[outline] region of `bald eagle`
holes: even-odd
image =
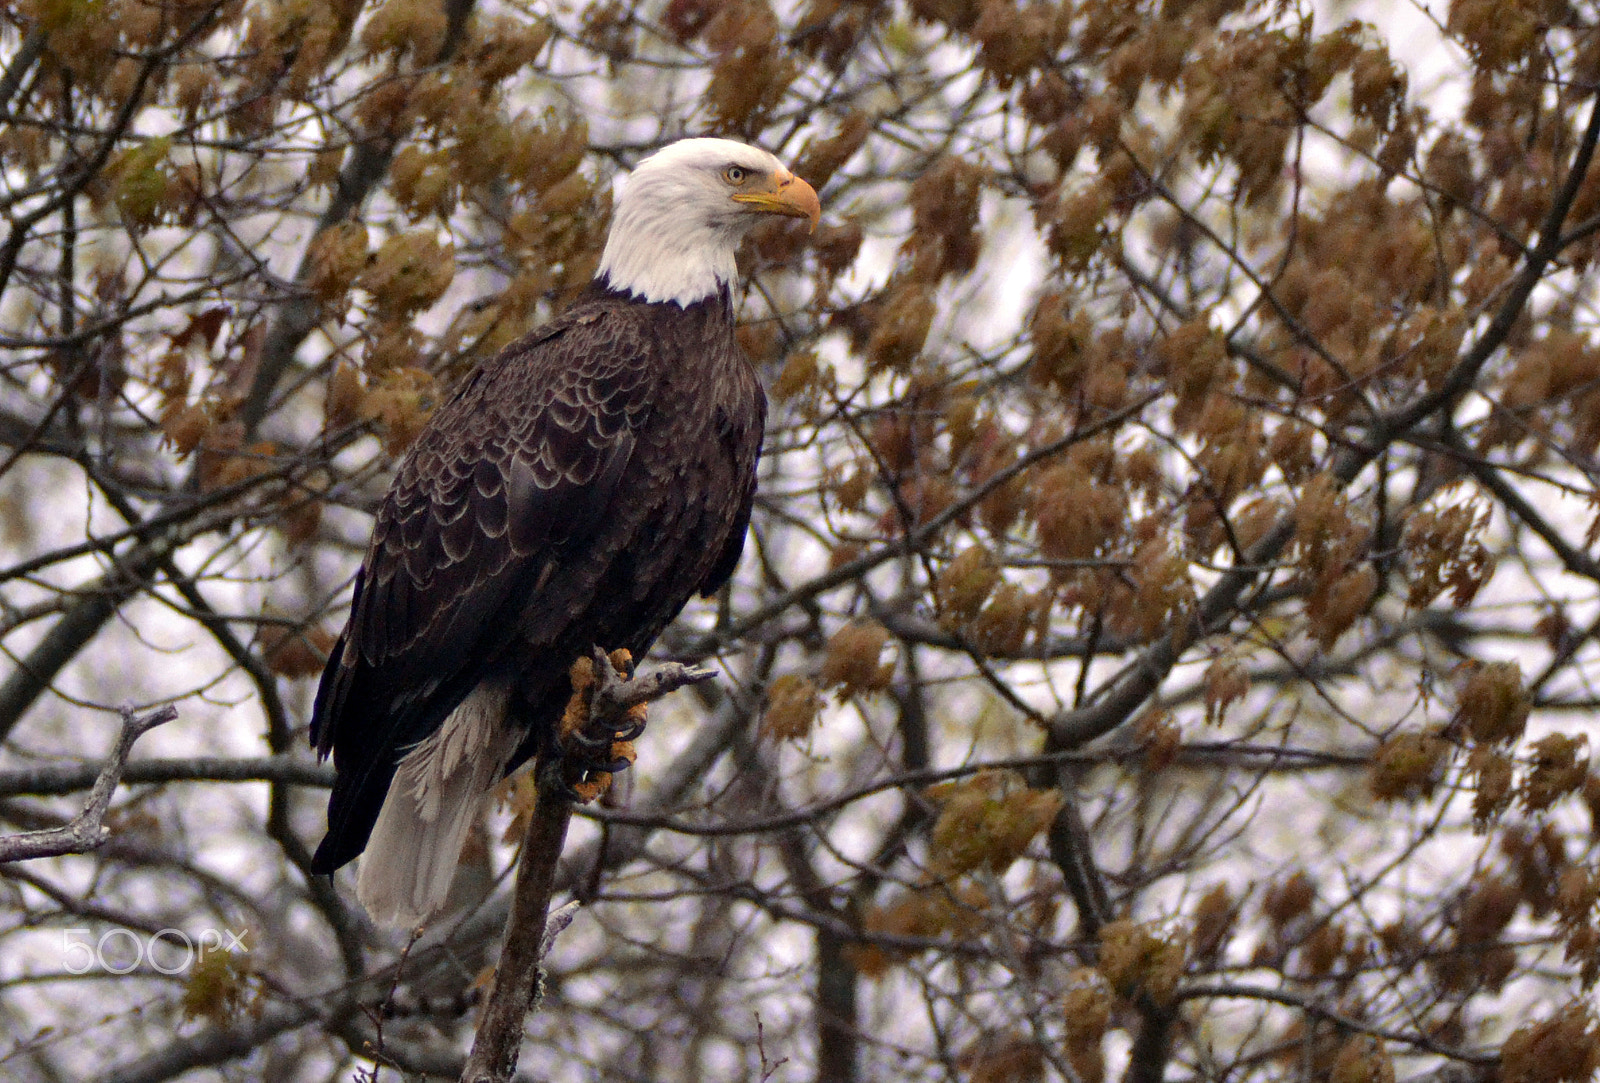
[[[436,412],[408,452],[377,515],[345,628],[329,658],[315,698],[310,740],[336,767],[326,835],[314,855],[312,870],[328,874],[361,854],[357,896],[376,921],[415,926],[437,910],[448,892],[466,835],[484,796],[498,779],[548,746],[570,693],[569,667],[595,645],[642,655],[693,594],[714,593],[735,571],[750,517],[766,408],[758,378],[735,340],[731,293],[737,245],[756,221],[775,215],[818,220],[817,193],[765,151],[724,139],[679,140],[639,163],[623,185],[596,278],[575,305],[474,370]]]

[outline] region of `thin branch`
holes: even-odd
[[[1497,1053],[1453,1047],[1422,1034],[1394,1030],[1362,1021],[1320,1004],[1308,996],[1281,989],[1257,987],[1242,983],[1222,983],[1210,985],[1194,985],[1180,988],[1177,995],[1180,1000],[1224,999],[1247,999],[1279,1004],[1297,1009],[1346,1029],[1467,1063],[1484,1066],[1498,1064],[1499,1057]]]
[[[110,832],[103,822],[113,795],[122,778],[133,744],[146,732],[177,717],[178,713],[174,706],[168,705],[142,716],[136,716],[131,707],[121,708],[122,726],[117,744],[103,766],[84,810],[70,823],[60,828],[31,832],[0,838],[0,863],[85,852],[98,848],[109,838]]]
[[[28,33],[15,55],[0,76],[0,112],[8,110],[12,99],[20,89],[29,72],[42,54],[48,39],[48,32],[36,27]]]
[[[173,531],[135,549],[97,581],[78,590],[81,600],[65,613],[25,658],[19,659],[13,672],[0,686],[0,739],[4,739],[27,710],[125,602],[145,588],[162,563],[183,540],[183,534]]]
[[[1143,744],[1129,743],[1089,750],[1073,749],[1023,756],[974,760],[955,767],[909,771],[887,776],[793,810],[757,819],[702,823],[651,810],[669,805],[666,801],[652,802],[650,806],[628,810],[588,807],[576,811],[578,816],[608,825],[641,828],[696,837],[714,838],[769,833],[820,822],[828,815],[879,793],[900,789],[916,789],[992,771],[1020,771],[1067,766],[1087,767],[1112,764],[1138,764],[1148,756]],[[1316,771],[1365,769],[1371,765],[1371,749],[1346,752],[1256,744],[1242,741],[1188,742],[1174,750],[1173,765],[1192,768],[1239,769],[1262,773],[1303,773]]]
[[[1076,772],[1063,770],[1059,789],[1065,798],[1047,833],[1048,848],[1052,859],[1060,871],[1077,908],[1081,933],[1086,940],[1097,939],[1101,929],[1115,917],[1104,879],[1094,858],[1091,835],[1082,817],[1079,805]]]
[[[314,763],[288,755],[253,757],[203,757],[142,760],[127,764],[122,776],[123,785],[138,785],[189,782],[274,782],[321,788],[331,788],[334,776],[333,765]],[[0,772],[0,797],[62,795],[81,791],[95,785],[100,773],[99,764],[52,764]]]
[[[161,1083],[205,1067],[224,1064],[251,1055],[278,1036],[320,1020],[317,1007],[310,1002],[271,1007],[257,1014],[246,1013],[236,1025],[209,1028],[192,1037],[171,1042],[109,1072],[105,1077],[124,1083]],[[336,1029],[343,1015],[335,1012],[323,1022],[327,1028]]]

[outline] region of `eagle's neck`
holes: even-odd
[[[624,199],[619,205],[609,233],[597,275],[613,289],[650,302],[673,302],[685,307],[718,294],[738,278],[735,253],[746,223],[711,224],[694,215],[673,210],[673,200]]]
[[[619,301],[627,303],[645,303],[666,308],[670,312],[680,313],[693,318],[692,325],[718,329],[717,333],[731,336],[735,325],[731,288],[722,284],[710,295],[685,303],[671,299],[664,301],[648,301],[633,291],[617,287],[602,270],[591,282],[586,293],[587,299],[601,301]]]

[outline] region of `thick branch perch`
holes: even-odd
[[[461,1077],[463,1083],[504,1083],[515,1073],[526,1015],[537,1007],[542,981],[541,961],[564,922],[547,930],[555,874],[572,810],[565,757],[559,748],[539,754],[536,764],[537,800],[524,840],[502,952],[468,1062]],[[633,680],[622,680],[603,651],[594,650],[596,683],[583,736],[600,744],[631,725],[626,715],[630,708],[660,698],[684,686],[712,678],[714,670],[671,663]],[[569,911],[558,912],[570,920]]]
[[[87,803],[80,815],[64,827],[26,833],[0,838],[0,863],[89,851],[100,847],[109,837],[109,830],[103,824],[112,796],[122,777],[133,745],[144,733],[177,717],[177,709],[169,704],[141,717],[135,715],[130,707],[121,709],[122,727],[117,744],[101,770]]]

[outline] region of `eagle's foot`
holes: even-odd
[[[627,769],[635,760],[634,740],[644,732],[645,724],[644,719],[638,719],[616,729],[597,727],[571,734],[563,744],[563,754],[568,763],[587,772],[604,771],[614,773]]]
[[[609,788],[616,774],[632,766],[636,756],[632,740],[616,740],[589,748],[590,739],[586,736],[580,741],[571,741],[563,751],[564,776],[568,798],[578,803],[589,803],[604,794]]]
[[[614,774],[632,765],[635,755],[633,743],[646,729],[648,703],[684,686],[713,678],[716,672],[708,668],[668,663],[639,678],[633,673],[632,658],[624,649],[609,654],[595,647],[591,657],[579,658],[569,671],[573,692],[556,733],[569,798],[581,802],[591,801],[607,790]]]
[[[602,754],[614,744],[631,743],[643,734],[647,721],[642,705],[630,709],[613,727],[598,720],[590,719],[584,727],[575,730],[566,737],[568,751],[591,757]]]
[[[564,768],[568,799],[584,804],[594,800],[608,790],[614,775],[633,765],[636,755],[633,743],[643,732],[647,723],[647,703],[638,703],[620,709],[615,690],[634,676],[631,653],[621,649],[608,655],[597,648],[591,658],[579,658],[570,671],[573,693],[560,724],[559,738]]]

